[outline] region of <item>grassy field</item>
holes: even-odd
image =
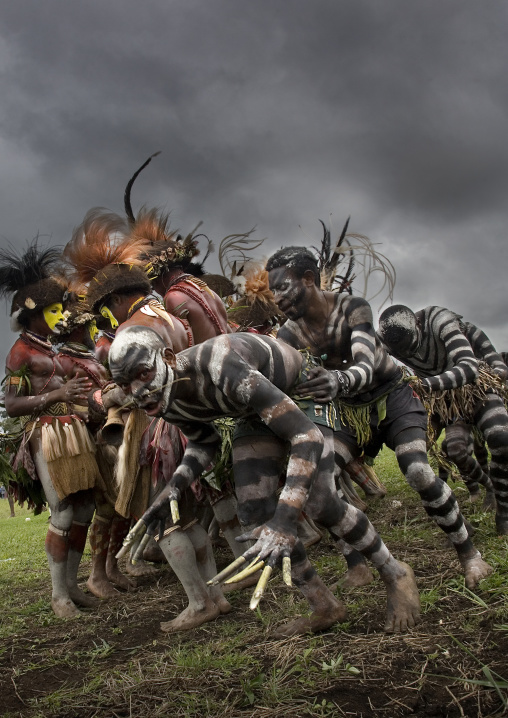
[[[348,621],[320,635],[281,640],[270,639],[270,630],[287,616],[305,612],[306,606],[295,589],[286,589],[277,573],[257,613],[249,612],[250,591],[229,593],[233,613],[193,631],[173,636],[161,633],[158,622],[174,617],[185,605],[183,592],[168,566],[161,566],[157,576],[139,580],[137,590],[83,613],[79,619],[64,621],[56,619],[49,608],[50,582],[44,551],[48,513],[36,517],[17,507],[16,518],[8,518],[8,501],[0,501],[0,715],[31,718],[179,716],[220,718],[294,716],[410,716],[462,717],[503,715],[508,705],[508,539],[495,536],[493,517],[470,503],[462,484],[454,485],[462,509],[476,529],[475,542],[495,570],[475,594],[465,589],[458,562],[439,531],[428,520],[417,498],[405,484],[389,451],[384,452],[375,468],[389,489],[388,497],[370,504],[368,513],[396,557],[413,565],[421,593],[423,617],[419,626],[408,634],[392,636],[382,633],[385,593],[379,578],[368,587],[342,592],[349,611]],[[334,583],[345,570],[345,564],[328,537],[308,551],[325,582]],[[86,582],[91,560],[86,551],[79,578]],[[216,552],[219,568],[229,562],[230,554],[224,549]]]

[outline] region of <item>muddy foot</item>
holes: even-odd
[[[151,543],[144,549],[143,554],[143,560],[158,563],[166,563],[166,559],[161,549],[154,540],[153,545]]]
[[[329,628],[336,623],[340,623],[346,621],[347,610],[344,604],[338,602],[336,607],[329,610],[322,614],[315,612],[308,616],[303,616],[280,626],[271,633],[271,637],[278,639],[285,638],[297,635],[302,635],[319,632]]]
[[[488,491],[485,495],[484,501],[482,506],[485,511],[495,511],[496,507],[496,499],[494,491]]]
[[[464,570],[466,587],[473,590],[481,580],[485,578],[493,572],[493,568],[481,558],[479,553],[473,558],[465,560],[460,560],[462,566]]]
[[[337,589],[357,587],[368,585],[374,581],[374,576],[369,567],[365,564],[359,564],[351,568],[349,568],[342,578],[329,588],[333,592]]]
[[[405,575],[398,578],[393,582],[386,584],[387,594],[387,616],[384,628],[387,633],[403,632],[415,626],[419,619],[420,613],[420,600],[415,578],[413,571],[409,565],[403,562],[399,562],[399,566],[405,569]]]
[[[106,569],[107,573],[107,577],[111,583],[125,591],[129,591],[134,590],[135,586],[124,574],[123,575],[117,567],[113,569]]]
[[[171,621],[161,623],[160,627],[163,632],[170,633],[188,630],[195,628],[205,623],[213,620],[220,616],[222,612],[220,607],[211,601],[201,610],[197,610],[188,606],[181,614]]]
[[[86,608],[95,608],[99,606],[99,601],[94,596],[87,594],[81,590],[78,586],[73,586],[68,588],[69,595],[72,601],[78,606]]]
[[[141,577],[145,576],[154,575],[157,573],[157,569],[141,560],[134,565],[129,560],[126,565],[126,571],[128,575],[135,577]]]
[[[100,599],[105,599],[118,597],[119,593],[107,578],[92,578],[91,575],[86,584],[89,591],[95,596]]]
[[[232,609],[232,607],[225,597],[221,597],[220,599],[214,601],[217,606],[219,607],[221,614],[225,614],[229,613]]]
[[[52,598],[51,602],[51,606],[53,611],[57,617],[62,618],[73,618],[82,615],[76,605],[68,598],[57,598],[59,599]]]

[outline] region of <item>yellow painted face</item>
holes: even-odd
[[[90,335],[92,341],[95,345],[99,332],[95,320],[92,320],[88,325],[88,331]]]
[[[61,329],[67,326],[66,317],[63,311],[63,305],[60,303],[54,303],[43,308],[43,312],[44,318],[48,326],[53,333],[59,333]]]
[[[108,307],[104,306],[102,306],[100,310],[101,315],[109,320],[111,324],[112,329],[116,329],[119,325],[118,321],[116,319]]]

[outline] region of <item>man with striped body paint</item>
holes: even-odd
[[[424,386],[432,391],[446,391],[473,384],[478,376],[478,360],[475,354],[479,352],[502,379],[506,378],[507,368],[500,356],[496,357],[485,342],[486,336],[482,336],[474,325],[462,324],[460,316],[445,308],[432,305],[414,313],[405,305],[394,305],[383,312],[380,318],[379,333],[383,342],[391,353],[406,364],[421,379]],[[457,417],[477,427],[484,436],[491,453],[490,476],[496,496],[496,527],[499,535],[508,535],[508,416],[502,398],[492,391],[482,400],[476,402],[469,417]]]
[[[378,569],[387,589],[388,607],[385,631],[401,631],[415,625],[419,615],[419,597],[411,567],[395,560],[365,515],[339,498],[335,489],[333,444],[330,434],[322,433],[285,393],[293,390],[307,370],[305,356],[287,345],[270,337],[246,333],[223,335],[174,355],[156,333],[143,327],[131,327],[118,334],[110,350],[110,366],[113,378],[128,395],[150,415],[163,417],[180,428],[188,440],[183,460],[160,496],[141,518],[147,526],[170,515],[170,501],[179,500],[184,491],[209,465],[221,440],[212,422],[223,417],[261,419],[266,429],[265,436],[243,437],[233,443],[233,459],[240,520],[248,530],[240,539],[255,542],[244,554],[245,558],[259,557],[272,567],[284,557],[291,556],[292,579],[308,600],[313,613],[285,624],[277,635],[284,636],[322,630],[345,619],[345,608],[326,587],[313,569],[297,536],[297,521],[302,510],[340,536],[347,534],[352,545],[367,554]],[[277,501],[277,490],[281,469],[290,445],[285,485]],[[195,600],[192,611],[206,611],[206,595]]]
[[[470,493],[471,500],[475,502],[480,496],[479,484],[483,485],[487,491],[484,502],[484,508],[494,510],[496,506],[496,499],[489,473],[489,458],[485,440],[475,434],[471,425],[459,420],[452,424],[448,424],[445,429],[446,437],[441,446],[442,451],[457,465]],[[508,368],[502,354],[498,353],[485,333],[475,325],[469,322],[464,322],[458,314],[459,327],[470,344],[476,358],[486,363],[496,375],[505,381],[508,377]],[[439,473],[445,481],[448,475],[447,471],[443,469]]]
[[[471,589],[492,570],[472,544],[454,495],[446,484],[435,476],[428,463],[426,449],[426,413],[421,403],[402,379],[401,371],[391,359],[375,334],[371,308],[366,300],[343,293],[339,294],[321,290],[317,260],[312,252],[302,247],[289,247],[280,250],[269,258],[266,267],[275,301],[289,319],[279,331],[278,337],[297,349],[308,349],[313,356],[321,357],[324,365],[311,370],[308,380],[297,388],[299,395],[311,395],[316,402],[326,402],[338,398],[342,422],[340,430],[335,432],[335,451],[337,463],[343,468],[356,454],[361,446],[373,439],[383,441],[395,451],[400,468],[411,486],[420,494],[426,512],[448,536],[454,545],[465,574],[466,584]],[[360,554],[352,552],[347,557],[351,584],[361,585],[369,580],[368,571]],[[345,540],[351,543],[347,534]]]

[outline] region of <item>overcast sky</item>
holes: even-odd
[[[351,213],[350,230],[369,235],[394,264],[398,275],[394,301],[418,309],[431,303],[449,307],[484,328],[500,350],[507,350],[508,114],[508,10],[505,2],[468,0],[194,0],[43,0],[2,0],[0,35],[0,171],[1,241],[21,247],[37,233],[62,246],[90,207],[99,205],[122,212],[124,187],[131,174],[153,151],[163,152],[137,180],[132,196],[135,210],[142,204],[161,205],[172,212],[172,225],[188,232],[201,219],[205,233],[216,243],[227,233],[246,231],[256,224],[259,237],[267,237],[264,254],[288,244],[319,244],[321,217],[337,230]],[[2,361],[15,336],[8,328],[6,304],[0,322]]]

